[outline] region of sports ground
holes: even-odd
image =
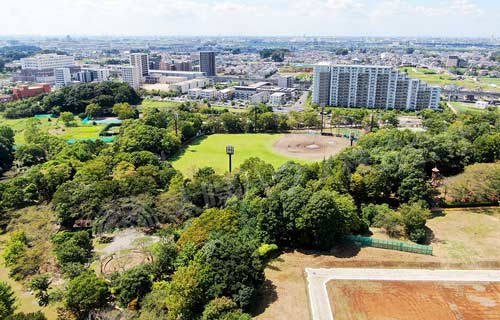
[[[494,245],[500,238],[500,210],[496,209],[467,210],[457,209],[436,213],[427,223],[430,244],[433,248],[433,255],[425,255],[345,244],[338,245],[326,252],[298,250],[285,252],[269,264],[266,270],[266,282],[258,305],[254,311],[256,319],[319,319],[313,317],[311,297],[307,269],[325,270],[328,275],[337,274],[331,278],[322,279],[312,295],[322,292],[327,302],[320,314],[327,319],[437,319],[441,320],[462,319],[498,319],[500,300],[500,246]],[[443,270],[450,274],[443,274],[440,278],[410,277],[412,270],[423,271]],[[466,271],[467,277],[451,277],[453,270]],[[352,269],[343,279],[334,270]],[[369,269],[376,269],[375,273],[389,276],[383,279],[370,275]],[[381,230],[373,229],[373,237],[384,238]],[[428,310],[439,316],[429,316]],[[497,270],[490,274],[487,270]],[[480,275],[486,273],[485,278]]]
[[[276,168],[289,161],[309,162],[322,160],[338,153],[348,147],[350,143],[348,139],[314,134],[302,133],[300,134],[217,134],[200,137],[171,159],[174,167],[186,175],[192,175],[198,168],[211,167],[218,173],[228,172],[228,157],[225,152],[226,145],[234,145],[235,153],[232,158],[232,169],[238,168],[247,158],[258,157]]]

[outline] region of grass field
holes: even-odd
[[[368,247],[360,248],[349,245],[340,245],[333,248],[330,252],[302,251],[286,252],[270,263],[265,271],[267,282],[261,293],[259,302],[252,310],[257,319],[275,320],[284,319],[310,319],[309,301],[306,279],[304,272],[305,268],[332,268],[337,267],[396,268],[461,269],[500,269],[500,247],[496,245],[500,236],[500,215],[499,208],[478,211],[454,210],[448,210],[435,216],[427,222],[434,254],[430,256]]]
[[[83,125],[80,118],[75,117],[75,120],[78,126],[72,127],[65,127],[59,122],[57,118],[54,118],[49,121],[45,118],[40,118],[42,132],[48,132],[56,136],[58,136],[64,139],[74,139],[97,138],[99,137],[99,133],[104,127],[104,125],[95,125],[89,124]],[[24,144],[25,141],[23,133],[27,125],[28,118],[14,119],[5,119],[0,113],[0,125],[6,125],[12,128],[15,133],[15,144]]]
[[[469,103],[457,102],[451,102],[451,104],[455,110],[459,113],[470,112],[475,112],[482,113],[487,112],[487,110],[476,108],[475,109],[474,104]]]
[[[277,167],[292,159],[278,153],[274,151],[272,146],[274,142],[280,139],[284,135],[278,134],[215,134],[217,135],[206,136],[198,139],[181,152],[172,158],[174,168],[179,170],[186,175],[192,175],[196,169],[208,166],[213,167],[219,174],[228,171],[228,157],[225,152],[226,145],[235,145],[235,153],[233,156],[233,169],[238,167],[247,159],[251,157],[258,157],[276,167]]]
[[[469,77],[464,80],[454,80],[455,75],[447,74],[431,74],[432,70],[431,69],[406,67],[399,70],[406,71],[410,77],[420,79],[426,82],[431,85],[442,86],[450,85],[454,85],[470,89],[482,88],[484,91],[495,92],[500,92],[500,79],[498,78],[478,77],[478,82]]]

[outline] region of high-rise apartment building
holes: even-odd
[[[439,109],[440,88],[428,86],[425,82],[417,79],[411,79],[408,75],[390,67],[382,66],[354,65],[335,65],[328,63],[321,63],[314,66],[312,102],[324,106],[352,107],[365,108],[374,108],[416,110],[428,108]]]
[[[204,73],[205,73],[205,75],[210,77],[212,76],[216,76],[215,56],[215,52],[211,51],[204,51],[200,52],[200,71]]]
[[[145,77],[149,75],[149,55],[145,53],[132,53],[129,58],[130,62],[130,66],[132,66],[136,68],[141,75],[141,77]]]
[[[134,66],[124,66],[126,67],[122,67],[122,80],[130,85],[131,87],[135,89],[139,88],[141,83],[142,75],[140,70]]]
[[[65,67],[63,68],[56,68],[54,69],[55,83],[56,87],[62,87],[67,85],[71,83],[72,79],[70,68]]]

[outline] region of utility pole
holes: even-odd
[[[174,115],[175,129],[175,133],[177,137],[178,135],[178,118],[179,116],[177,112]]]
[[[320,134],[323,135],[324,119],[324,108],[326,107],[322,106],[321,117],[321,123]]]

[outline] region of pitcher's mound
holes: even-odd
[[[320,160],[329,158],[329,157],[337,154],[351,145],[349,139],[330,136],[326,136],[307,134],[285,134],[282,138],[274,143],[273,148],[278,152],[282,154],[300,159],[313,160]]]

